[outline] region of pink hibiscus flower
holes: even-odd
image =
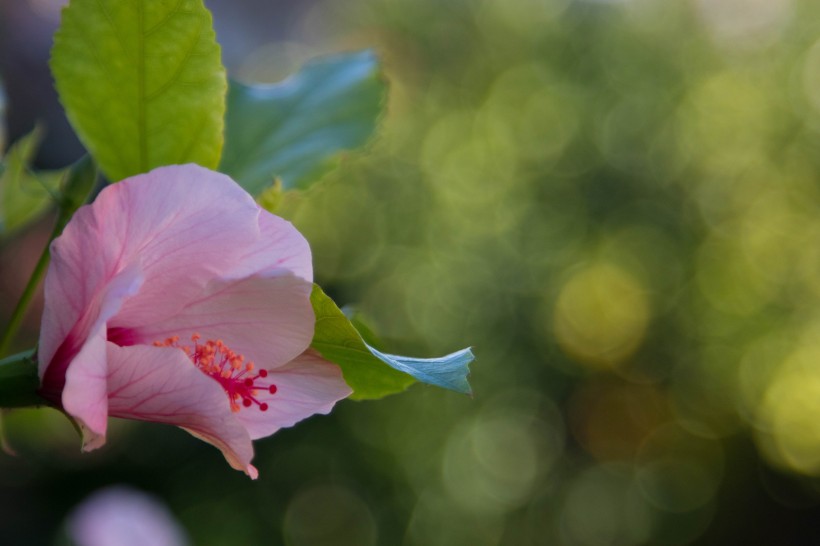
[[[231,466],[256,478],[251,440],[269,435],[315,413],[328,413],[337,401],[351,394],[338,367],[309,350],[315,320],[309,298],[312,285],[311,253],[306,241],[291,224],[259,208],[250,196],[227,176],[193,165],[163,167],[104,188],[92,205],[82,207],[51,246],[52,262],[45,281],[45,308],[38,351],[42,396],[74,418],[82,428],[84,451],[104,445],[108,416],[174,424],[220,449]]]

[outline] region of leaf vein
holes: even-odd
[[[155,32],[173,18],[173,16],[179,13],[191,13],[181,11],[180,8],[184,0],[178,0],[172,9],[167,12],[165,16],[151,27],[145,31],[144,35],[147,37]]]
[[[152,101],[169,89],[177,81],[178,81],[188,62],[194,55],[200,43],[200,40],[202,35],[203,25],[200,24],[197,29],[197,33],[196,37],[192,42],[191,46],[180,61],[173,74],[160,86],[145,97],[145,101]]]

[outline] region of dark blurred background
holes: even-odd
[[[329,417],[317,417],[256,444],[259,482],[229,469],[218,452],[176,429],[129,422],[115,422],[106,448],[81,456],[78,438],[65,419],[51,411],[18,411],[4,416],[7,442],[18,456],[0,455],[0,543],[53,544],[71,507],[102,486],[125,483],[165,502],[196,544],[377,545],[428,546],[820,544],[820,81],[820,5],[814,0],[465,0],[208,1],[231,77],[249,81],[277,81],[317,54],[370,47],[380,52],[391,87],[388,111],[377,139],[362,153],[349,154],[330,175],[284,211],[311,240],[318,281],[341,302],[357,302],[392,352],[428,356],[474,345],[473,399],[423,386],[378,402],[342,402]],[[52,0],[0,0],[0,55],[10,141],[44,117],[49,134],[38,160],[43,168],[65,164],[82,152],[59,113],[45,62],[61,4]],[[8,317],[28,260],[37,258],[36,227],[2,247],[0,317]],[[29,324],[30,343],[36,339],[37,311]]]

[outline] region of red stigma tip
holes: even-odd
[[[229,402],[231,411],[238,412],[242,407],[247,408],[255,405],[259,407],[260,411],[267,411],[269,407],[267,403],[260,401],[257,397],[261,393],[275,393],[278,388],[274,385],[268,385],[259,381],[269,376],[268,370],[259,369],[256,375],[246,376],[254,371],[254,364],[250,362],[243,366],[244,357],[234,352],[227,347],[222,340],[208,340],[203,344],[197,343],[202,337],[198,334],[193,334],[190,339],[196,344],[192,347],[179,345],[179,336],[169,337],[162,341],[155,342],[154,346],[178,348],[183,351],[200,371],[218,382],[225,392]]]

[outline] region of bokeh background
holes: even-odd
[[[468,0],[208,1],[231,76],[248,81],[277,81],[317,54],[371,47],[380,52],[391,87],[388,109],[377,137],[364,152],[348,154],[321,184],[287,203],[285,211],[312,243],[318,281],[341,303],[355,303],[392,352],[426,357],[473,345],[473,399],[421,385],[379,402],[341,402],[335,411],[256,443],[259,482],[229,469],[218,452],[174,428],[117,421],[105,450],[82,456],[74,429],[56,411],[20,411],[4,415],[6,442],[18,455],[0,455],[0,543],[47,544],[64,541],[65,517],[88,494],[114,483],[141,490],[164,502],[195,544],[374,545],[431,546],[819,544],[820,530],[820,4],[813,0]],[[55,105],[45,61],[61,3],[47,0],[3,0],[0,4],[0,49],[10,141],[44,117],[50,133],[39,159],[41,166],[63,165],[80,153]],[[0,313],[7,317],[48,221],[15,239],[2,242]],[[36,339],[36,310],[29,323],[29,341]]]

